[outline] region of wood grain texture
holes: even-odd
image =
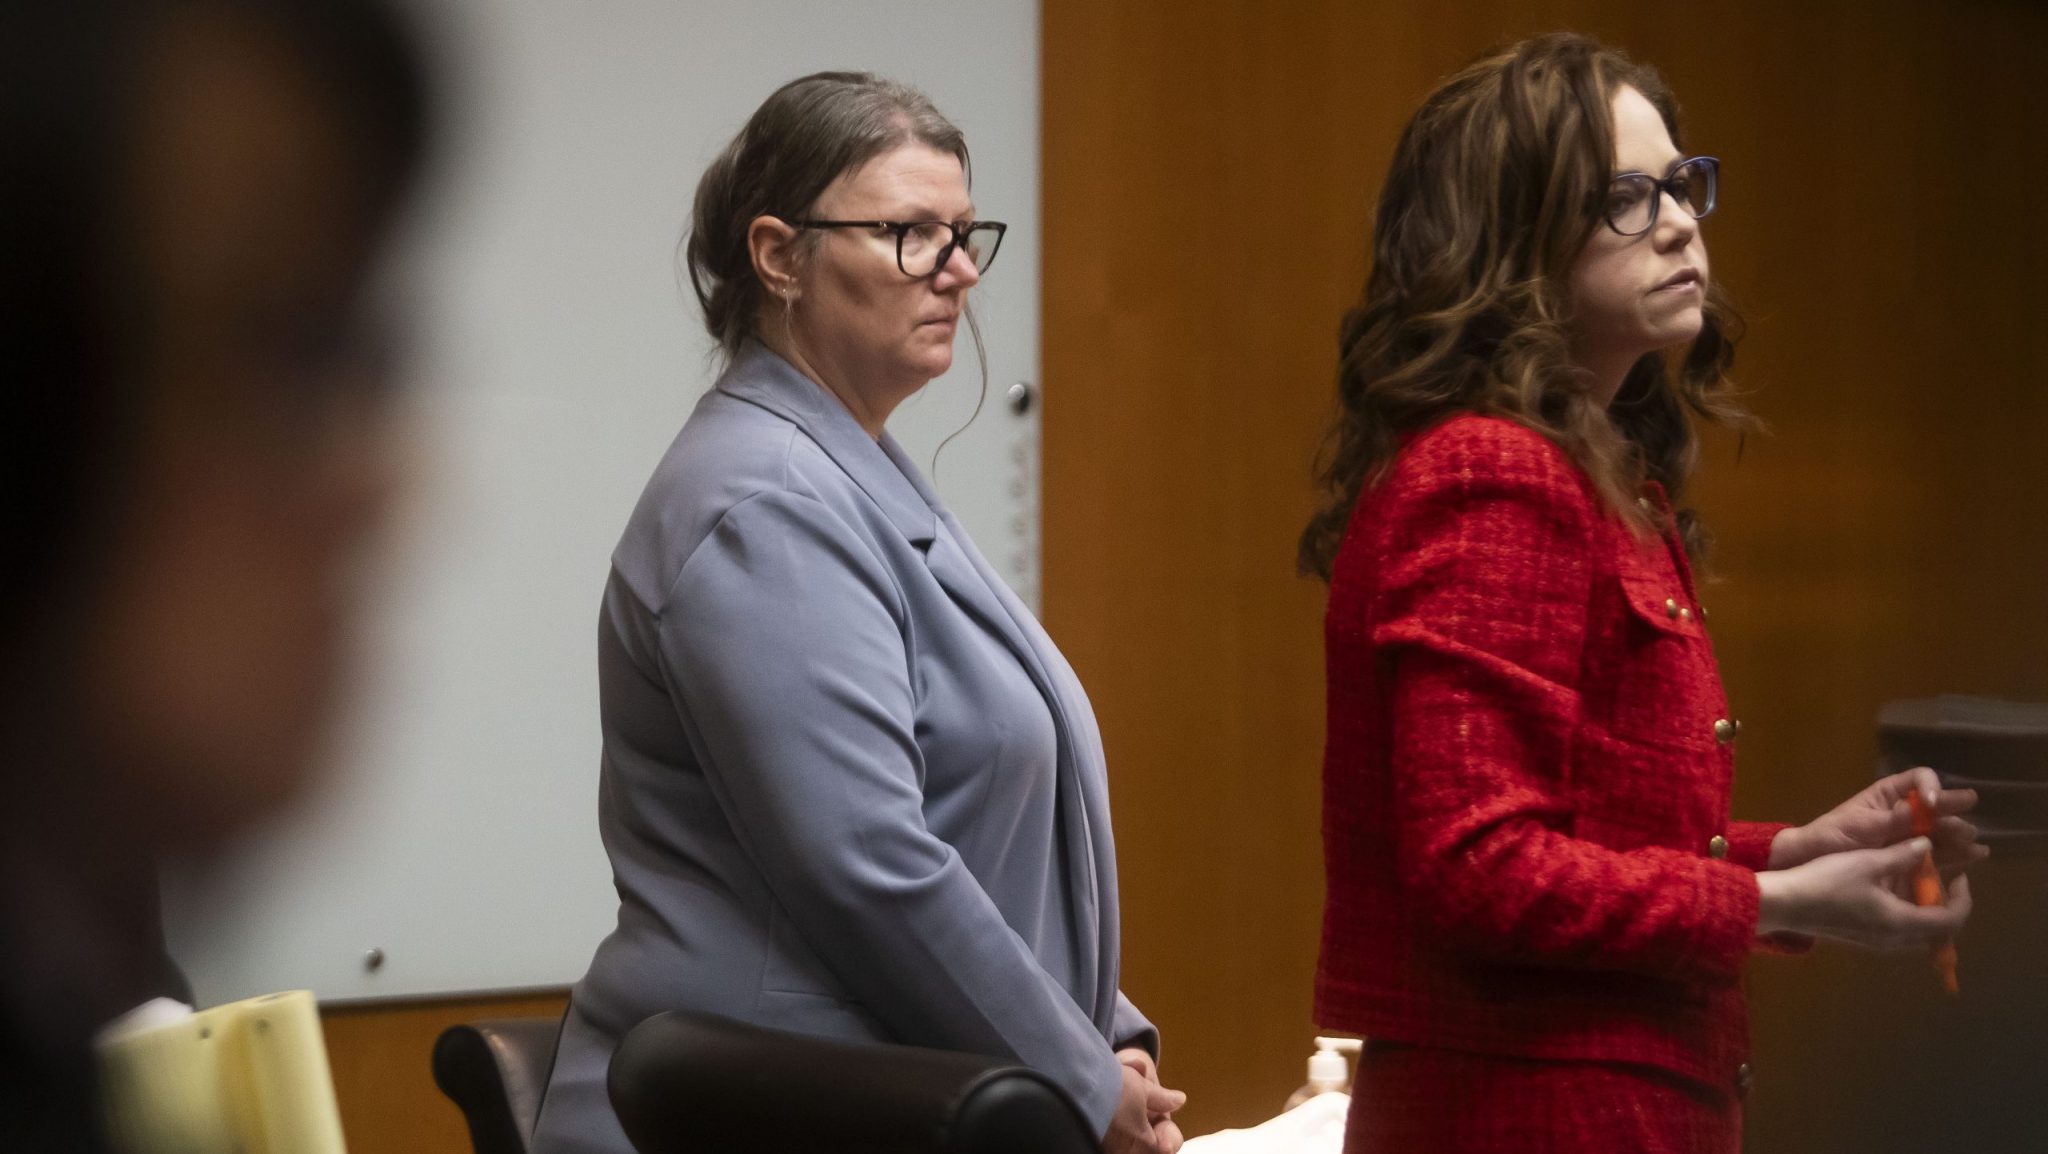
[[[448,1026],[488,1018],[535,1016],[559,1018],[567,1004],[566,991],[360,1004],[324,1008],[322,1021],[349,1154],[468,1154],[471,1148],[462,1112],[434,1085],[430,1062],[434,1042]]]
[[[1737,368],[1772,436],[1710,443],[1694,498],[1718,532],[1717,581],[1705,589],[1730,695],[1744,721],[1738,816],[1806,819],[1867,782],[1875,759],[1874,716],[1882,701],[1949,690],[2048,699],[2047,355],[2040,332],[2048,245],[2040,228],[2048,20],[2037,6],[2008,2],[1477,3],[1425,5],[1326,0],[1178,4],[1159,0],[1046,0],[1044,7],[1044,604],[1049,626],[1091,691],[1108,742],[1124,889],[1125,986],[1165,1029],[1167,1081],[1190,1091],[1189,1133],[1266,1118],[1301,1079],[1320,903],[1318,779],[1322,736],[1321,587],[1292,576],[1293,540],[1311,506],[1308,466],[1332,403],[1336,322],[1362,286],[1370,208],[1401,125],[1436,80],[1492,44],[1565,26],[1592,33],[1660,67],[1686,106],[1689,148],[1724,158],[1724,205],[1705,227],[1715,269],[1752,320]],[[1879,1099],[1924,1100],[1927,1091],[1854,1059],[1942,1027],[1923,966],[1829,952],[1753,969],[1759,1079],[1749,1104],[1751,1151],[1831,1149]],[[1979,904],[2004,905],[1963,947],[1965,996],[1972,965],[2048,972],[2020,948],[2040,895],[2024,863],[1982,874]]]

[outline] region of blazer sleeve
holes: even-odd
[[[1784,823],[1743,822],[1731,822],[1726,836],[1730,848],[1726,860],[1754,871],[1767,870],[1772,844],[1778,833],[1789,827]]]
[[[1143,1015],[1120,989],[1116,1000],[1111,1038],[1114,1050],[1136,1047],[1146,1050],[1157,1063],[1161,1055],[1160,1034],[1155,1025]]]
[[[929,832],[922,815],[922,756],[914,738],[913,692],[899,590],[871,547],[819,501],[779,490],[751,496],[732,508],[684,564],[662,608],[658,639],[666,674],[715,798],[776,898],[847,989],[903,1042],[1015,1058],[1055,1079],[1102,1132],[1121,1092],[1121,1072],[1106,1039],[1063,987],[1047,974],[949,844]]]
[[[1402,884],[1422,922],[1454,949],[1509,963],[1637,972],[1693,980],[1734,980],[1755,940],[1759,895],[1751,869],[1659,847],[1617,851],[1574,837],[1567,771],[1581,704],[1577,683],[1591,593],[1595,508],[1575,473],[1553,447],[1525,430],[1476,436],[1451,428],[1416,443],[1416,468],[1398,468],[1376,500],[1386,513],[1381,591],[1373,616],[1373,641],[1390,662],[1393,796]]]
[[[1767,870],[1772,844],[1778,833],[1789,827],[1787,823],[1763,822],[1731,822],[1726,836],[1729,843],[1728,861],[1753,871]],[[1792,955],[1807,953],[1813,949],[1816,940],[1809,935],[1787,932],[1780,932],[1759,938],[1758,948],[1769,954]]]

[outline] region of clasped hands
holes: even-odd
[[[1186,1102],[1186,1094],[1160,1085],[1156,1064],[1150,1053],[1142,1048],[1131,1047],[1117,1051],[1116,1056],[1122,1068],[1122,1093],[1102,1143],[1105,1154],[1176,1154],[1184,1138],[1170,1114]]]

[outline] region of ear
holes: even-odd
[[[762,215],[753,219],[748,228],[747,239],[752,265],[757,276],[771,298],[784,299],[793,296],[797,290],[797,278],[801,264],[799,249],[801,231],[776,216]]]

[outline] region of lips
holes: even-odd
[[[1676,272],[1657,285],[1655,291],[1678,289],[1703,284],[1703,279],[1697,269],[1688,267]]]

